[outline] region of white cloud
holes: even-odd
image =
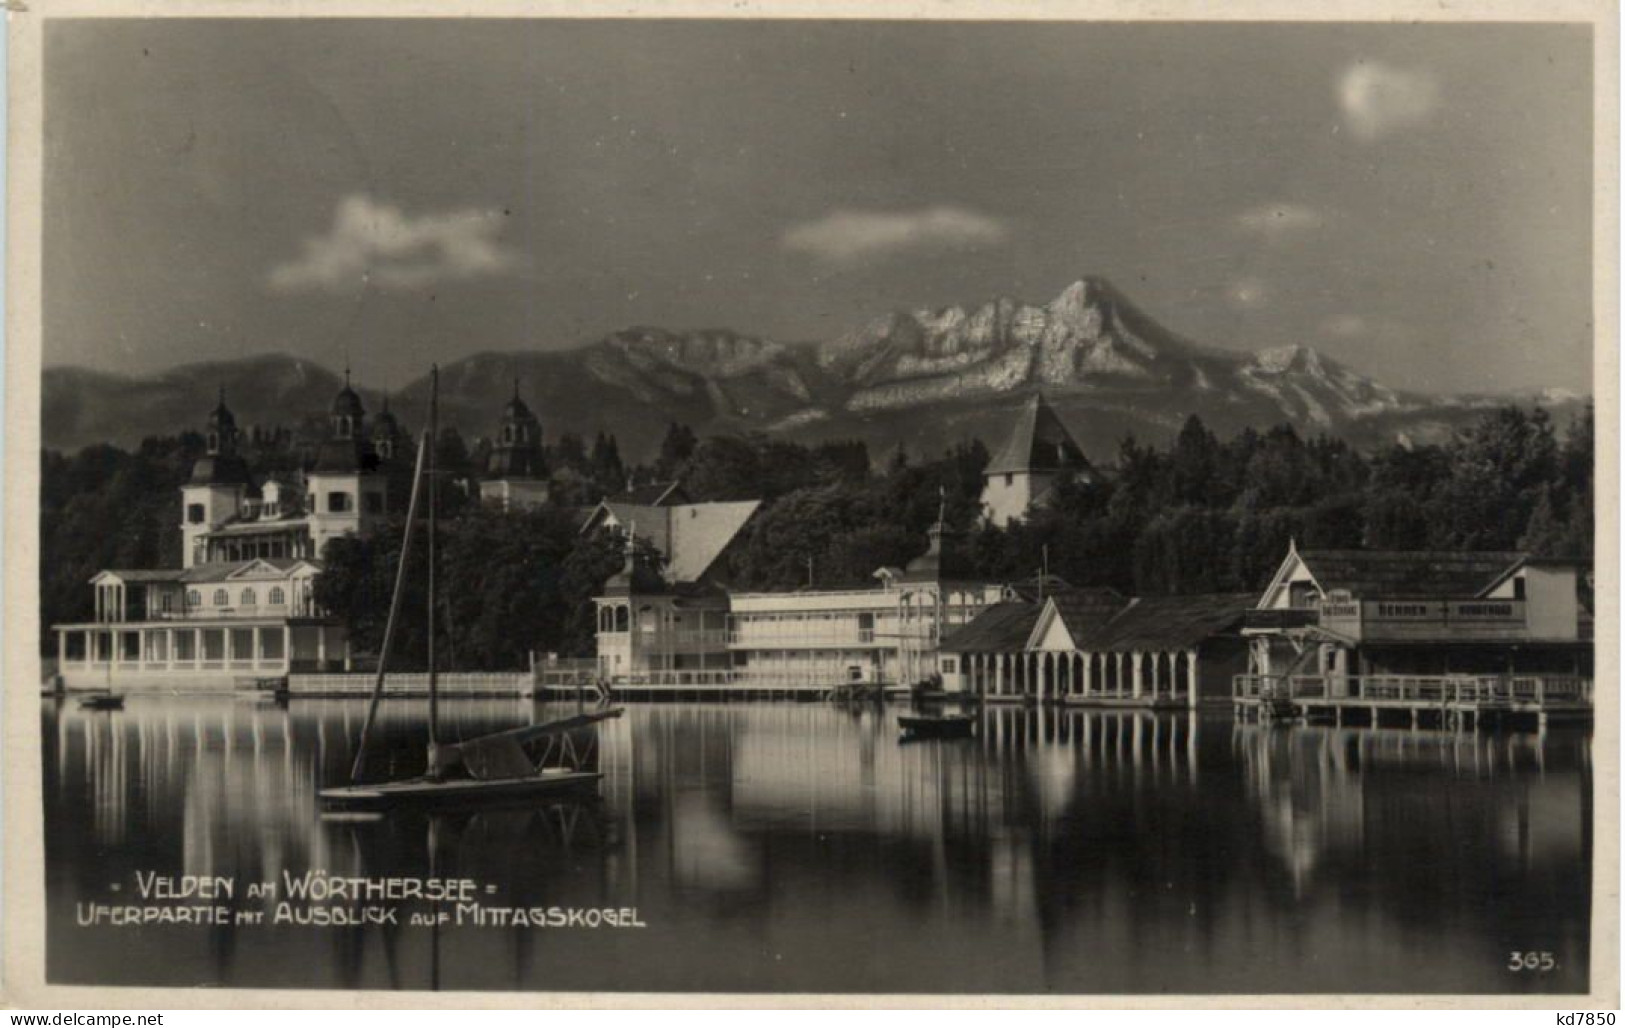
[[[278,291],[326,290],[347,291],[370,282],[384,288],[415,288],[446,281],[465,280],[508,272],[520,264],[520,256],[497,241],[503,221],[501,212],[472,209],[414,215],[360,193],[341,199],[331,228],[323,235],[306,238],[301,256],[272,268],[268,284]]]
[[[997,219],[959,207],[939,206],[920,210],[895,212],[836,210],[822,218],[790,227],[780,239],[785,248],[835,263],[846,263],[871,257],[913,250],[982,246],[1000,243],[1009,236],[1007,227]]]
[[[1356,137],[1367,141],[1376,139],[1395,130],[1417,125],[1426,121],[1438,104],[1438,87],[1433,77],[1424,72],[1399,69],[1375,61],[1359,61],[1343,71],[1338,88],[1338,95],[1347,124]]]
[[[1243,212],[1236,219],[1239,227],[1245,231],[1275,241],[1317,230],[1324,226],[1326,218],[1320,211],[1305,205],[1293,203],[1274,203],[1259,206]]]

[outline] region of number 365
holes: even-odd
[[[1555,954],[1545,951],[1511,952],[1507,969],[1514,972],[1547,972],[1556,968]]]

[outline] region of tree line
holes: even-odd
[[[549,504],[527,512],[499,512],[476,502],[481,453],[448,434],[436,442],[444,480],[439,543],[441,598],[439,650],[452,668],[522,667],[529,652],[591,653],[595,611],[591,599],[624,564],[624,540],[616,533],[581,533],[585,508],[633,483],[678,479],[693,501],[761,499],[761,507],[715,569],[718,578],[743,590],[868,586],[877,568],[904,565],[925,551],[927,531],[943,512],[958,573],[995,580],[1028,579],[1043,567],[1077,585],[1113,587],[1127,595],[1260,590],[1293,540],[1302,548],[1522,549],[1553,556],[1590,556],[1592,547],[1594,432],[1591,410],[1560,429],[1543,409],[1492,409],[1443,444],[1392,443],[1366,454],[1328,436],[1305,437],[1288,424],[1220,439],[1193,416],[1166,449],[1125,438],[1111,462],[1058,480],[1053,500],[1007,528],[986,524],[979,501],[989,450],[974,439],[927,458],[899,450],[877,465],[861,441],[804,445],[758,435],[697,437],[686,425],[670,425],[658,454],[644,466],[624,463],[612,436],[562,437],[546,451],[555,489]],[[191,433],[145,441],[133,453],[98,445],[73,454],[43,453],[41,549],[43,623],[83,620],[91,615],[90,577],[100,568],[179,566],[180,487],[202,447]],[[358,651],[380,644],[403,526],[398,513],[372,537],[329,543],[316,599],[348,624]],[[415,559],[408,568],[408,617],[400,628],[403,661],[423,653],[423,564]],[[249,461],[258,473],[287,460],[274,433]],[[636,558],[644,574],[657,568],[660,556],[644,545]]]

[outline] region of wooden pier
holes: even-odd
[[[1508,723],[1532,723],[1543,729],[1551,720],[1584,721],[1592,717],[1592,679],[1569,675],[1400,676],[1374,675],[1340,678],[1317,675],[1242,675],[1233,676],[1232,700],[1237,719],[1263,721],[1294,718],[1338,724],[1361,723],[1373,726],[1409,723],[1412,728],[1472,729]]]

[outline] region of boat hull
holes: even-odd
[[[976,721],[971,717],[927,717],[903,716],[899,719],[899,725],[906,736],[921,738],[930,737],[962,737],[972,735]]]
[[[463,806],[517,800],[593,789],[603,776],[601,772],[567,772],[546,774],[539,776],[485,781],[469,779],[449,781],[433,781],[422,779],[322,789],[318,796],[329,807],[354,810],[414,806]]]

